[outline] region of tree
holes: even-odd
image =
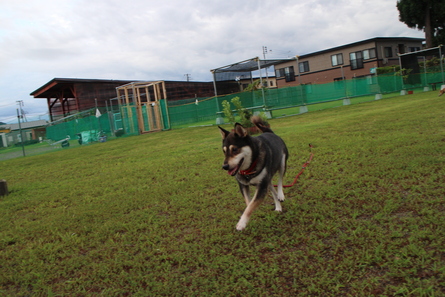
[[[410,28],[414,28],[425,31],[426,47],[430,48],[441,44],[445,44],[445,1],[441,0],[397,0],[397,7],[399,11],[399,20],[404,23]]]

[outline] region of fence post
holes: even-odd
[[[4,179],[0,180],[0,196],[4,196],[8,195],[8,191],[7,184],[6,180],[2,180]]]

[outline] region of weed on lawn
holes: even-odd
[[[285,189],[286,200],[281,214],[275,212],[270,198],[255,212],[246,230],[237,233],[235,226],[245,206],[234,179],[221,170],[223,158],[220,135],[216,127],[190,128],[118,139],[95,145],[0,162],[0,178],[8,181],[9,195],[0,198],[0,295],[13,296],[330,296],[443,296],[445,292],[445,169],[445,101],[434,92],[417,94],[313,112],[298,116],[271,120],[272,129],[286,141],[290,154],[285,182],[290,183],[309,156],[309,142],[313,145],[314,159],[294,187]]]

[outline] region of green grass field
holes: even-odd
[[[0,179],[7,179],[10,195],[0,198],[0,296],[374,296],[445,296],[445,99],[433,91],[307,113],[302,115],[271,120],[271,126],[287,143],[290,153],[286,183],[291,182],[309,156],[309,142],[313,145],[314,159],[294,187],[285,189],[286,200],[281,213],[275,213],[271,197],[254,213],[246,230],[239,232],[234,229],[245,205],[234,179],[221,169],[223,159],[220,133],[216,127],[187,128],[113,140],[103,143],[0,162]]]

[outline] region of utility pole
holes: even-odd
[[[20,118],[19,109],[17,109],[18,124],[19,124],[20,137],[22,149],[23,155],[25,158],[25,150],[24,146],[22,130],[21,126],[21,122]]]
[[[191,74],[185,74],[184,76],[186,77],[186,81],[189,82],[191,78]]]
[[[18,103],[20,111],[21,118],[25,120],[23,121],[26,121],[27,123],[27,121],[26,117],[25,112],[22,107],[24,106],[23,100],[17,100],[19,101],[15,101]]]
[[[268,76],[268,72],[267,68],[269,67],[265,67],[266,77],[266,86],[268,89],[269,85]],[[263,46],[262,49],[263,47],[263,55],[265,61],[266,59],[266,55],[268,51],[267,48],[267,46]]]
[[[263,55],[264,59],[266,59],[266,55],[268,50],[267,51],[267,46],[263,46],[262,49],[263,47]]]

